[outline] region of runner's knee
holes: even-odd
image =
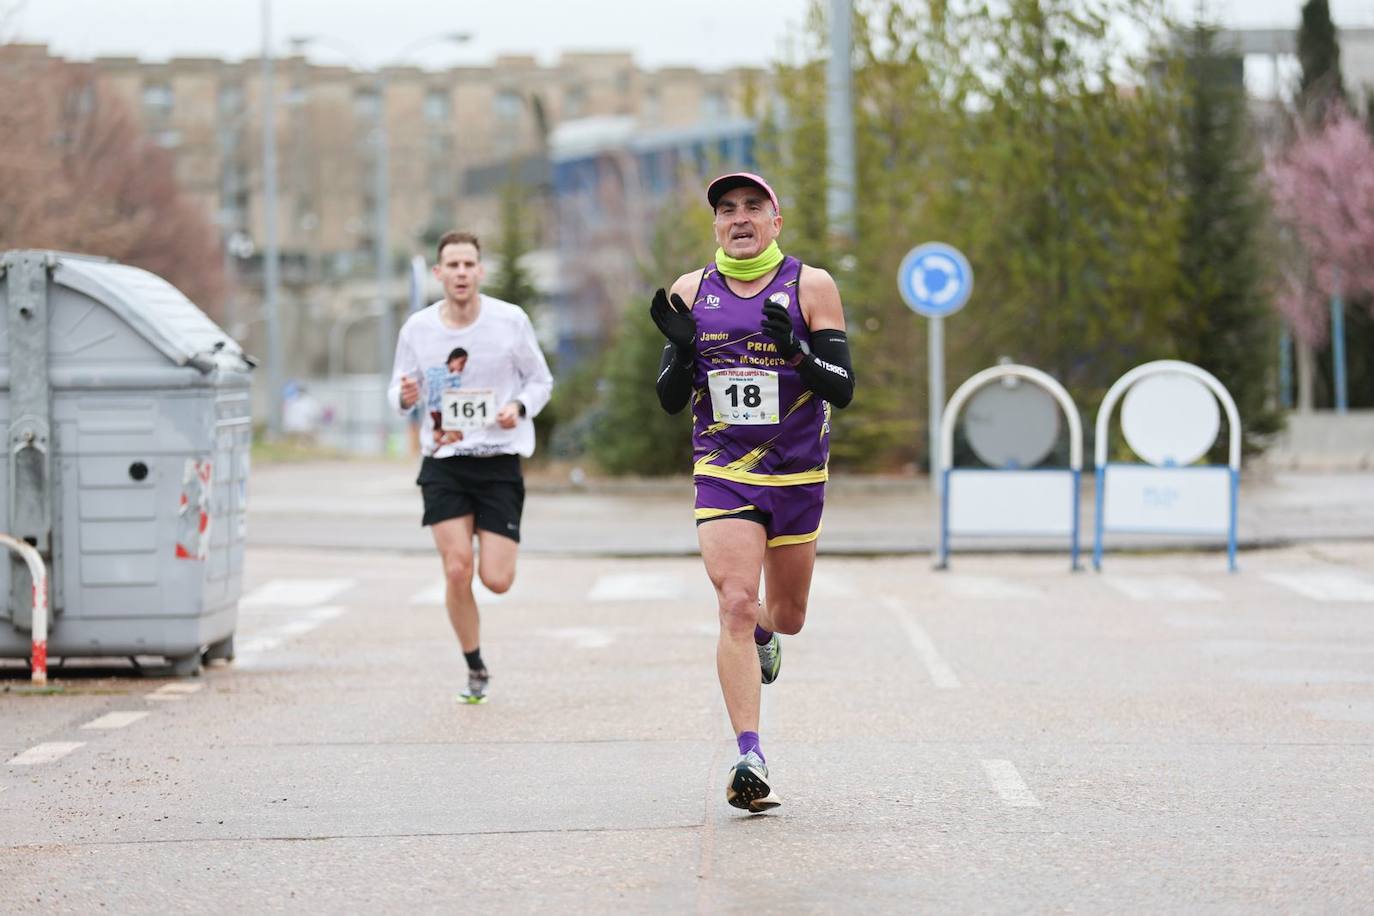
[[[495,594],[501,594],[507,592],[513,584],[514,576],[514,570],[503,571],[499,573],[486,570],[479,570],[479,574],[482,584],[490,591]]]
[[[443,561],[445,576],[448,583],[458,587],[470,587],[473,575],[473,557],[469,553],[454,551],[445,555]]]
[[[728,631],[752,631],[758,620],[758,600],[756,591],[744,587],[734,588],[722,588],[720,595],[720,617],[722,628]]]
[[[805,601],[786,600],[779,602],[769,601],[769,609],[774,631],[784,635],[794,635],[801,631],[805,622],[807,610]]]

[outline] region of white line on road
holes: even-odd
[[[1218,602],[1224,600],[1224,595],[1189,578],[1178,576],[1124,576],[1112,573],[1103,575],[1101,579],[1105,584],[1129,598],[1139,601],[1175,601]]]
[[[299,619],[245,637],[237,641],[236,655],[243,656],[259,654],[276,649],[285,641],[312,631],[327,621],[341,616],[346,609],[339,606],[324,606],[298,612]]]
[[[927,669],[935,687],[941,689],[953,689],[961,686],[959,680],[952,669],[939,654],[929,636],[900,601],[889,596],[884,598],[883,602],[895,617],[907,636],[918,656]]]
[[[125,727],[149,715],[148,711],[118,711],[109,713],[81,726],[82,729],[115,729]]]
[[[169,683],[146,695],[145,699],[161,701],[178,701],[188,695],[199,691],[203,688],[203,684]]]
[[[443,607],[446,601],[446,582],[441,578],[433,585],[413,594],[408,601],[412,605],[436,606]],[[481,583],[480,579],[474,578],[472,585],[474,599],[481,605],[499,602],[509,597],[516,587],[513,585],[511,590],[502,594],[497,594],[490,591]]]
[[[1368,579],[1348,572],[1336,571],[1294,571],[1285,573],[1266,573],[1262,575],[1267,580],[1313,600],[1328,602],[1365,602],[1374,601],[1374,583]]]
[[[286,578],[270,580],[241,600],[240,607],[259,607],[297,608],[322,604],[354,586],[357,580],[346,578]]]
[[[65,756],[84,745],[84,742],[52,742],[37,745],[27,750],[8,761],[9,765],[18,766],[25,765],[35,765],[53,761]]]
[[[240,658],[263,653],[276,649],[282,644],[282,638],[275,636],[258,636],[236,641],[236,656]]]
[[[599,576],[585,599],[589,601],[625,601],[674,600],[683,596],[682,584],[674,577],[657,574],[612,574]]]
[[[984,770],[993,787],[1006,805],[1013,807],[1038,807],[1041,803],[1030,791],[1011,760],[995,759],[986,759],[981,761]]]

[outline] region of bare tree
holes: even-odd
[[[150,141],[125,102],[101,85],[92,67],[53,60],[18,46],[0,47],[0,135],[7,139],[0,147],[0,248],[52,248],[105,256],[144,268],[165,278],[213,316],[218,316],[227,289],[216,228],[197,204],[178,187],[171,155]]]

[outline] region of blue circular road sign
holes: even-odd
[[[973,289],[973,270],[964,255],[952,246],[937,241],[915,247],[905,256],[898,270],[898,290],[903,299],[912,310],[927,317],[943,317],[958,311],[967,301]]]

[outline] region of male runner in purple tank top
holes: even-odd
[[[696,515],[700,550],[719,602],[718,677],[741,754],[726,783],[728,804],[757,814],[782,803],[772,789],[758,734],[760,685],[775,681],[781,666],[779,634],[798,634],[805,620],[828,471],[829,411],[850,403],[854,382],[838,288],[827,272],[782,255],[776,241],[782,224],[777,197],[763,178],[749,173],[733,173],[714,180],[707,188],[719,248],[714,263],[679,277],[669,292],[659,289],[650,308],[652,318],[668,340],[656,385],[662,407],[673,414],[692,402]],[[765,601],[758,599],[762,576]]]

